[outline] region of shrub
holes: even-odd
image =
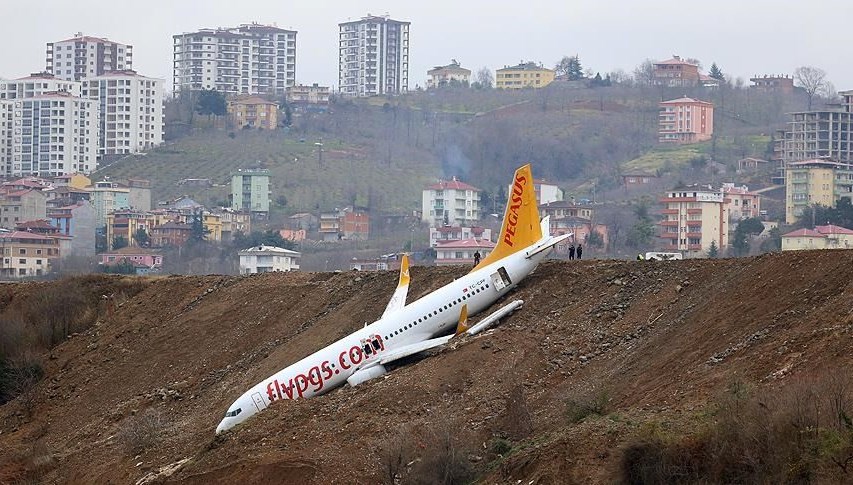
[[[54,285],[50,285],[46,290],[33,294],[29,299],[22,310],[25,320],[34,325],[41,344],[46,348],[51,348],[65,340],[72,333],[90,325],[96,317],[94,312],[89,312],[89,307],[84,289],[73,280],[64,280]]]
[[[119,441],[130,455],[137,455],[157,442],[167,427],[166,421],[161,412],[151,409],[127,418],[121,426],[118,436]]]
[[[569,398],[566,402],[566,415],[570,424],[575,424],[580,422],[590,416],[602,416],[606,414],[608,410],[609,398],[607,393],[603,391],[594,395],[577,398]]]
[[[448,424],[442,424],[428,431],[425,441],[425,446],[420,460],[414,466],[410,475],[410,483],[427,485],[432,484],[452,485],[468,483],[474,476],[474,472],[466,456],[457,444],[458,437],[454,435],[455,429]]]

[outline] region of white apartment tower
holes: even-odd
[[[295,84],[296,74],[296,31],[253,23],[231,28],[203,29],[196,32],[174,35],[173,74],[175,92],[185,89],[191,90],[214,89],[226,94],[254,94],[284,96],[287,87]]]
[[[66,92],[78,97],[81,95],[81,83],[59,79],[47,72],[41,73],[34,73],[27,77],[11,80],[4,80],[0,79],[0,100],[7,99],[17,99],[30,98],[34,96],[49,93],[62,92]]]
[[[97,128],[100,142],[99,155],[113,155],[139,153],[162,144],[164,119],[163,106],[163,80],[145,77],[133,71],[111,71],[83,81],[82,96],[92,100],[98,104],[101,114]]]
[[[86,173],[92,172],[96,166],[98,139],[97,135],[98,107],[93,101],[75,96],[67,92],[38,93],[31,97],[0,100],[0,174],[7,176],[39,175],[47,177],[79,172]]]
[[[400,94],[408,92],[409,44],[409,34],[410,22],[393,20],[387,16],[368,16],[358,20],[339,24],[339,88],[342,96],[359,97],[386,94]]]
[[[46,57],[46,71],[61,79],[78,81],[88,77],[101,75],[108,71],[132,69],[132,46],[111,41],[107,39],[82,35],[78,33],[74,38],[47,44]]]

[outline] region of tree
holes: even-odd
[[[226,114],[227,110],[227,104],[223,94],[213,89],[210,90],[204,89],[199,92],[196,108],[196,110],[200,115],[217,116],[221,116]]]
[[[191,224],[190,241],[197,242],[201,242],[205,241],[207,236],[211,231],[204,226],[203,215],[203,211],[200,209],[194,212],[192,216]]]
[[[811,110],[814,96],[822,93],[826,87],[826,72],[822,69],[810,66],[802,66],[795,69],[794,74],[794,78],[799,86],[805,91],[808,101],[808,110]]]
[[[150,237],[145,229],[140,227],[134,233],[133,238],[140,247],[148,247],[150,244]]]
[[[476,80],[473,87],[480,89],[491,89],[494,84],[494,78],[491,71],[488,67],[481,67],[477,72],[476,76]]]
[[[124,236],[118,235],[120,236],[115,236],[112,243],[112,250],[117,250],[128,246],[128,242],[126,238]]]
[[[626,238],[626,245],[633,248],[641,248],[649,246],[655,233],[654,223],[649,214],[649,201],[645,199],[636,202],[633,208],[633,212],[637,218],[637,222],[630,229]]]
[[[707,254],[708,258],[717,258],[719,254],[719,250],[715,240],[712,240],[712,241]]]
[[[710,68],[709,72],[709,76],[720,81],[725,81],[725,77],[722,71],[717,64],[713,62]]]
[[[568,80],[573,81],[583,79],[585,77],[581,63],[578,56],[576,55],[569,58],[566,73]]]
[[[572,58],[568,56],[565,56],[556,64],[554,69],[557,76],[568,76],[569,68],[570,63]]]
[[[752,235],[758,235],[764,231],[764,226],[760,219],[756,218],[748,218],[740,221],[738,224],[733,237],[732,246],[737,256],[748,254],[750,247],[748,237]]]
[[[646,59],[634,69],[633,73],[635,82],[641,85],[650,85],[654,84],[655,77],[654,72],[654,61],[650,59]]]

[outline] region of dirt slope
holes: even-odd
[[[46,375],[36,389],[38,400],[31,419],[25,419],[16,400],[0,408],[0,482],[30,479],[67,483],[132,483],[151,479],[179,483],[379,483],[383,478],[383,452],[400,433],[414,445],[413,457],[429,452],[428,429],[449,428],[467,460],[485,483],[608,483],[618,480],[620,450],[645,422],[661,423],[673,430],[688,430],[692,418],[729,383],[740,380],[758,388],[780,388],[802,377],[848,372],[853,361],[853,251],[822,251],[736,259],[657,262],[589,261],[543,263],[510,297],[526,304],[496,329],[400,367],[386,377],[355,388],[343,388],[319,398],[277,404],[218,441],[212,432],[230,403],[253,383],[380,316],[396,282],[395,273],[313,273],[267,274],[248,277],[167,277],[144,281],[144,288],[85,333],[75,336],[44,357]],[[566,420],[566,400],[607,392],[611,418],[573,424]],[[465,273],[463,268],[413,268],[412,300]],[[156,420],[154,441],[134,450],[130,433],[145,416]],[[484,448],[497,435],[519,445],[509,457],[495,461]],[[5,307],[46,286],[23,284],[7,290],[0,302]],[[91,280],[105,288],[119,280]]]

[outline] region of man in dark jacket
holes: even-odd
[[[579,243],[576,250],[577,259],[580,260],[582,257],[582,252],[583,252],[581,243],[580,245]]]
[[[575,256],[575,248],[574,244],[571,244],[569,250],[569,260],[573,260]]]

